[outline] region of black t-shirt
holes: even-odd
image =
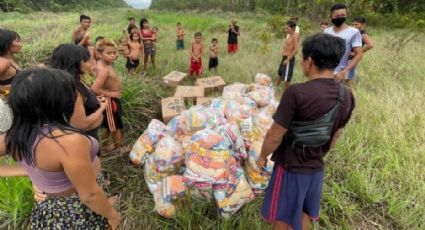
[[[287,129],[291,127],[293,121],[311,121],[321,117],[335,106],[337,100],[339,89],[339,84],[333,79],[316,79],[300,84],[294,84],[285,91],[278,108],[273,118],[275,122]],[[281,163],[286,170],[297,173],[311,173],[323,170],[324,166],[323,158],[330,149],[331,141],[320,147],[308,147],[303,149],[297,146],[293,149],[286,134],[279,148],[273,153],[272,160],[277,163]],[[334,128],[332,132],[332,139],[337,130],[344,127],[350,118],[355,105],[354,97],[350,90],[346,89],[345,99],[338,114]]]
[[[237,34],[233,32],[231,28],[229,28],[228,33],[228,44],[238,44],[238,36]],[[239,27],[235,25],[234,27],[236,32],[239,32]]]

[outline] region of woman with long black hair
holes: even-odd
[[[47,199],[36,204],[31,216],[31,225],[33,229],[107,229],[108,225],[115,230],[120,223],[120,215],[112,206],[96,180],[101,168],[99,159],[97,155],[99,144],[96,139],[71,126],[70,122],[79,93],[74,77],[64,71],[48,68],[35,68],[22,71],[16,75],[12,85],[12,89],[8,101],[14,117],[11,127],[5,135],[0,136],[0,155],[10,155],[25,169],[33,184],[48,195]]]
[[[14,55],[15,55],[21,52],[22,46],[19,34],[14,31],[2,28],[0,28],[0,133],[7,131],[11,124],[12,120],[10,109],[8,107],[6,101],[7,101],[7,97],[10,91],[10,86],[14,77],[20,70],[20,68],[14,59]]]
[[[83,130],[89,135],[99,140],[98,135],[98,130],[103,120],[103,111],[105,110],[107,103],[105,97],[96,97],[84,80],[84,74],[89,73],[91,69],[90,54],[88,50],[83,47],[72,44],[61,44],[53,52],[50,62],[50,67],[63,70],[69,73],[73,76],[78,92],[74,112],[71,117],[70,122],[73,127]]]

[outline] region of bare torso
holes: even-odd
[[[210,57],[212,58],[216,58],[217,56],[218,46],[211,45],[210,50]]]
[[[112,67],[113,66],[106,66],[103,62],[99,61],[97,65],[97,71],[105,71],[107,72],[107,76],[104,83],[102,88],[106,91],[115,92],[121,92],[121,81],[116,72]]]
[[[288,56],[294,51],[296,47],[295,48],[296,42],[296,38],[295,34],[289,34],[291,35],[287,38],[285,43],[283,49],[282,55],[287,56]]]
[[[192,52],[194,56],[194,58],[200,58],[200,57],[202,53],[202,43],[193,43],[192,48]]]
[[[130,52],[128,56],[131,60],[138,60],[140,58],[141,54],[142,46],[139,42],[135,41],[133,41],[129,43]]]

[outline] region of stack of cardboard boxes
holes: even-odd
[[[197,79],[196,86],[184,86],[180,85],[187,76],[187,74],[181,72],[173,71],[167,75],[163,77],[164,84],[168,87],[175,87],[176,89],[175,93],[173,97],[165,98],[161,100],[162,110],[162,115],[164,123],[166,124],[174,117],[180,114],[185,110],[185,101],[191,101],[196,102],[196,105],[209,106],[211,102],[214,98],[210,96],[220,92],[221,92],[226,84],[221,77],[217,76],[206,78]]]

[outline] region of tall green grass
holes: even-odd
[[[417,32],[406,30],[382,30],[378,28],[369,28],[369,33],[376,43],[375,48],[365,55],[359,66],[353,90],[356,98],[356,109],[337,146],[326,158],[326,173],[320,222],[314,225],[314,229],[424,229],[425,210],[425,122],[423,93],[425,65],[425,40],[423,32],[413,36]],[[271,17],[267,15],[216,13],[136,11],[124,9],[109,11],[86,12],[93,17],[92,36],[100,35],[118,39],[128,16],[147,17],[151,25],[160,27],[157,60],[157,69],[148,69],[149,76],[141,78],[126,75],[124,67],[125,59],[119,58],[115,65],[123,77],[123,101],[125,113],[125,142],[130,146],[152,118],[160,118],[160,98],[174,94],[173,90],[164,88],[161,84],[161,77],[172,70],[188,71],[189,66],[188,50],[175,52],[175,25],[179,20],[186,29],[186,47],[189,47],[193,34],[197,31],[202,31],[205,48],[213,37],[218,38],[220,47],[218,73],[229,83],[236,81],[251,83],[256,72],[263,72],[275,77],[283,41],[272,36],[271,42],[266,47],[260,38],[263,33],[273,35],[274,31],[267,24]],[[217,213],[214,203],[184,199],[180,205],[181,209],[175,219],[169,220],[162,218],[153,211],[154,202],[144,183],[143,172],[129,164],[126,153],[116,154],[102,159],[103,165],[110,174],[113,192],[122,193],[120,208],[123,215],[122,229],[268,229],[269,225],[263,222],[259,213],[262,202],[261,196],[247,205],[229,220],[224,219]],[[14,14],[0,15],[3,26],[11,27],[20,33],[25,45],[23,54],[19,56],[23,66],[45,60],[54,47],[61,43],[70,41],[70,34],[78,22],[78,13],[35,13],[27,15]],[[19,210],[27,210],[17,219],[8,208],[0,208],[2,213],[7,213],[7,225],[21,221],[29,211],[31,202],[30,186],[18,190],[19,178],[14,186],[16,195],[22,202],[11,204]],[[241,27],[240,52],[232,56],[226,54],[226,28],[231,18],[237,18]],[[302,21],[301,26],[302,37],[319,31],[318,25]],[[297,62],[293,83],[305,81]],[[0,195],[9,193],[4,186],[10,180],[1,179],[0,184]],[[204,55],[204,67],[208,60],[208,55]],[[206,70],[204,76],[214,75]],[[406,35],[412,39],[403,39]],[[18,196],[24,190],[24,195]]]

